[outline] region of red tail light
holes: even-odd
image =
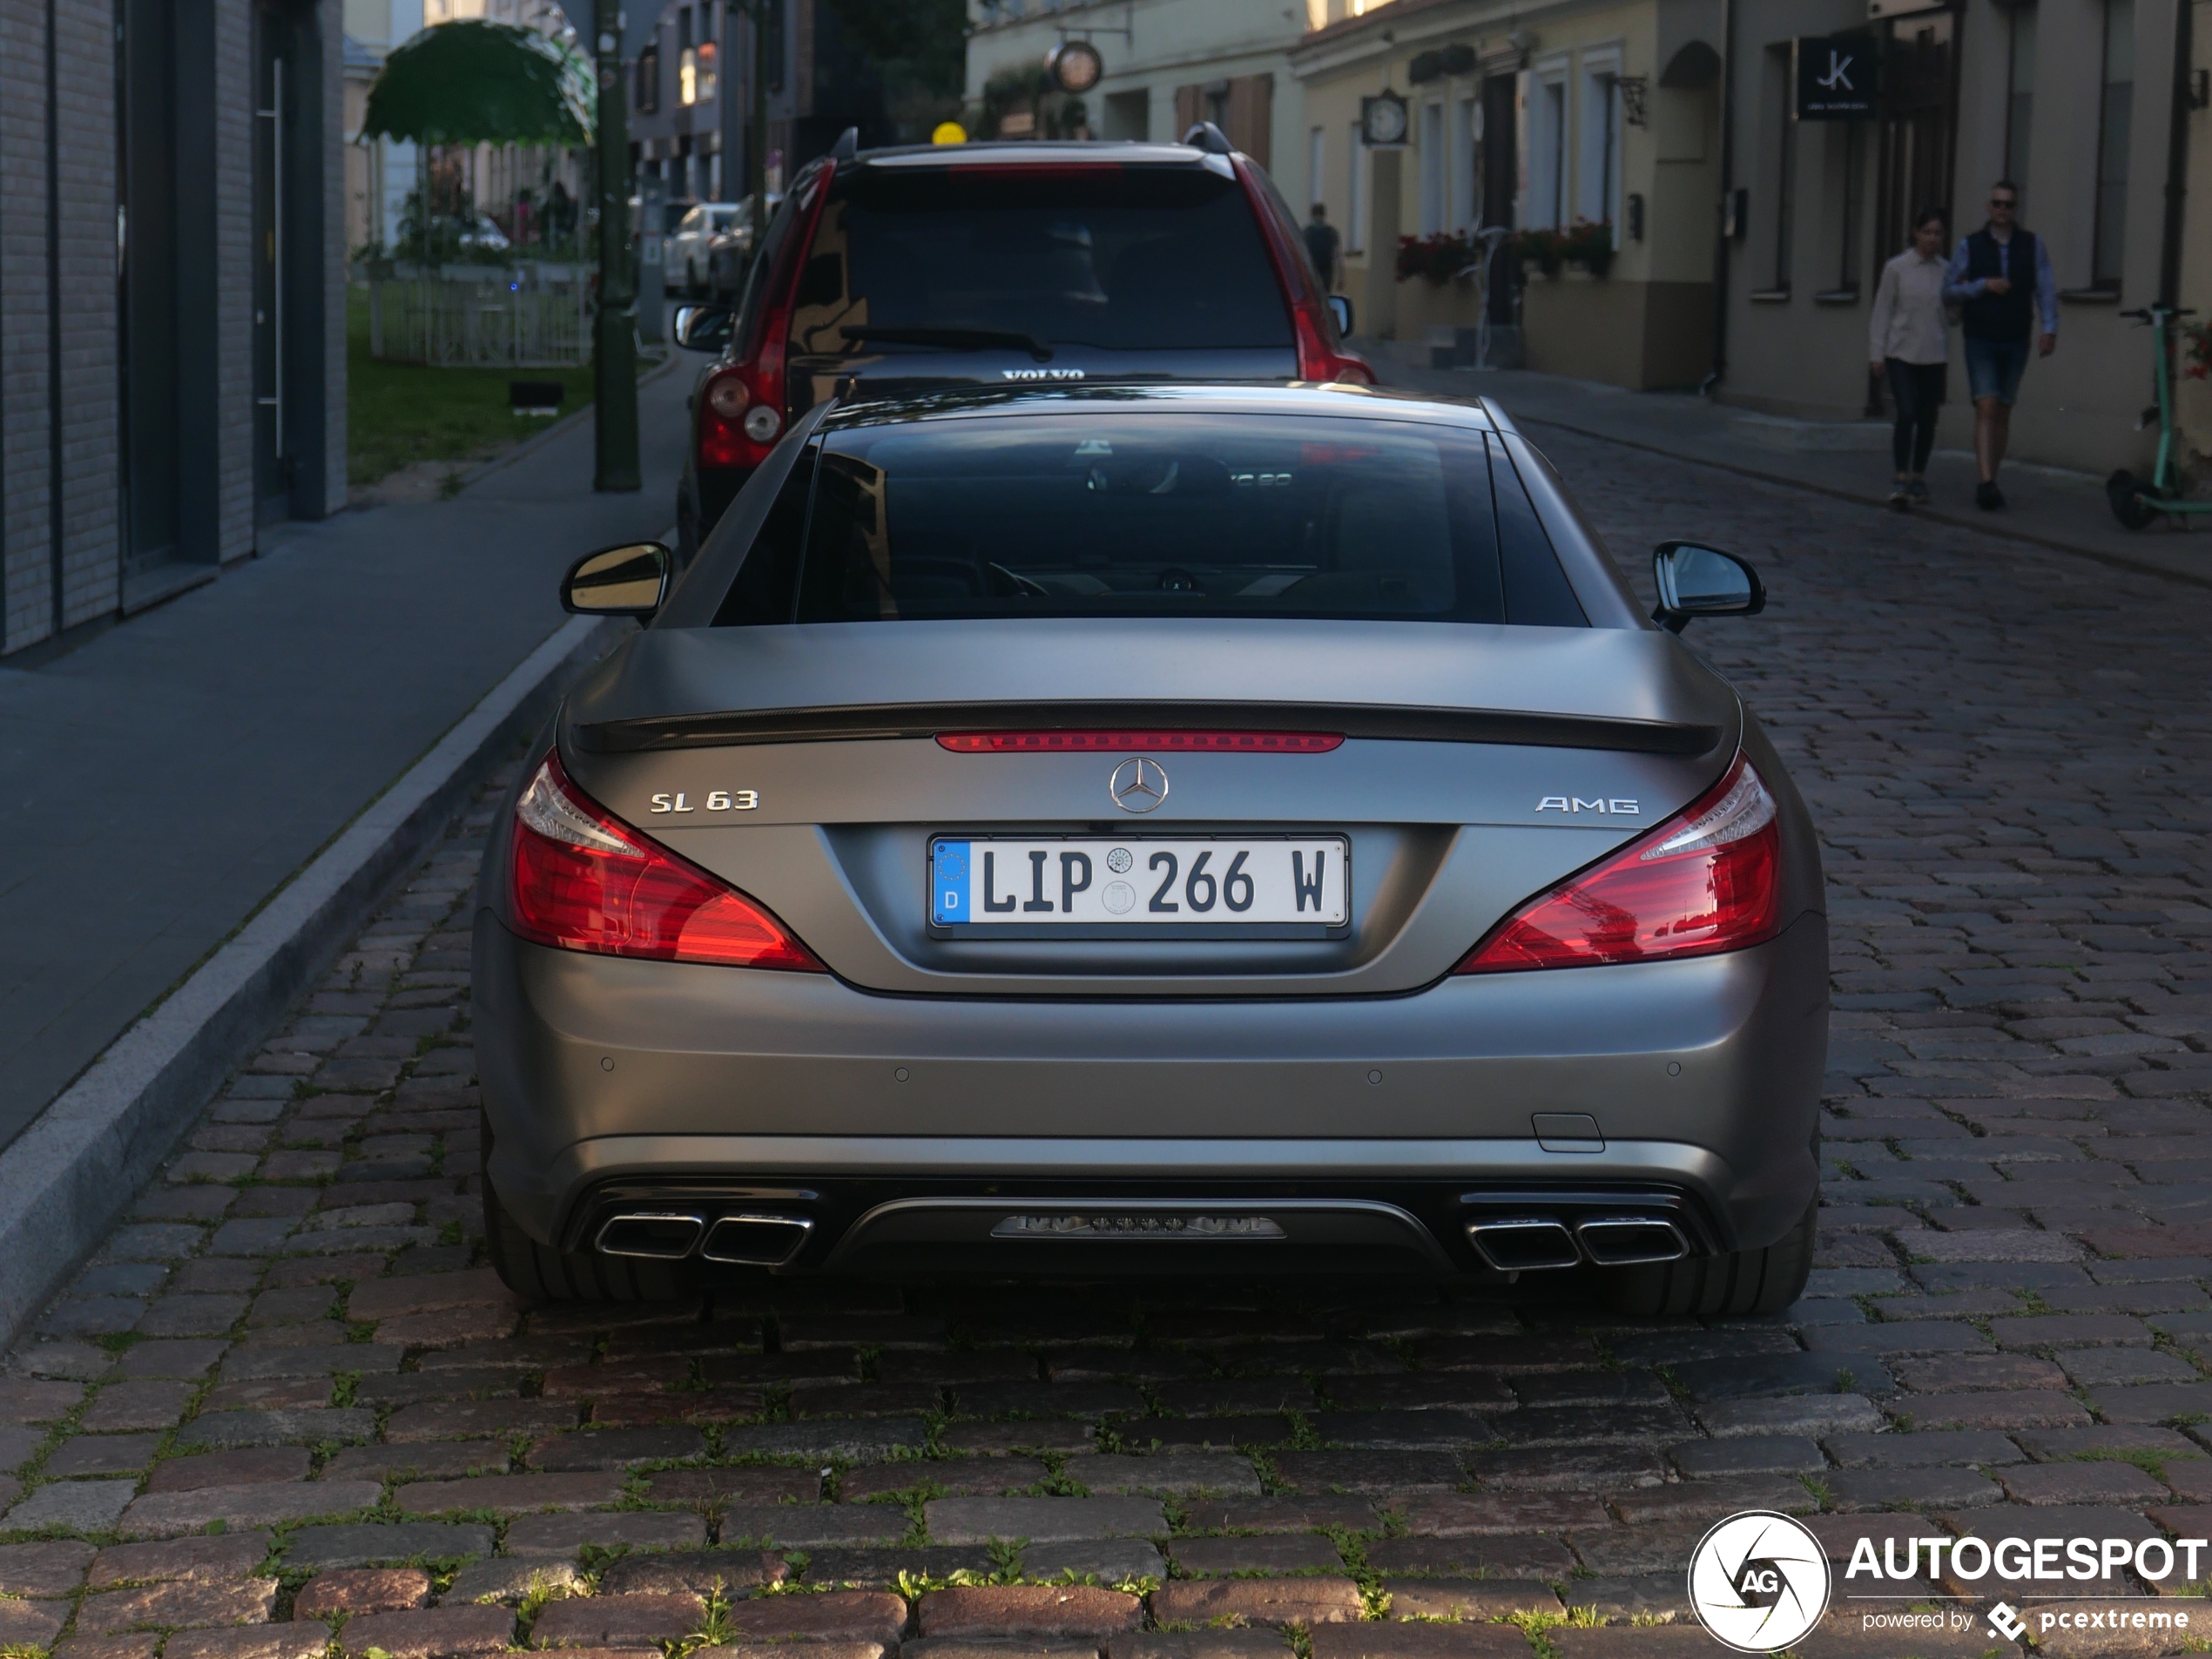
[[[776,266],[764,274],[759,316],[738,347],[737,360],[716,370],[701,389],[695,417],[696,464],[702,469],[752,469],[759,466],[781,436],[788,419],[786,358],[798,287],[826,197],[834,163],[825,163],[813,182],[811,198],[802,197],[795,211],[799,215],[778,253]]]
[[[549,755],[517,801],[512,856],[511,904],[514,931],[534,942],[564,949],[653,960],[824,972],[823,965],[766,912],[723,882],[614,818],[576,788],[555,753]]]
[[[955,752],[1089,752],[1147,751],[1191,752],[1311,753],[1332,752],[1345,742],[1342,734],[1256,731],[1110,730],[1105,731],[1028,731],[939,734],[939,745]]]
[[[1611,858],[1524,905],[1453,969],[1460,974],[1631,962],[1722,953],[1760,943],[1777,933],[1780,918],[1780,851],[1777,806],[1755,770],[1741,758],[1709,794]]]
[[[1247,161],[1237,166],[1248,200],[1257,216],[1271,262],[1291,311],[1300,381],[1366,385],[1376,383],[1372,370],[1361,358],[1340,350],[1336,322],[1305,254],[1295,225],[1271,182]]]

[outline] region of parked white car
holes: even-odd
[[[704,293],[709,269],[708,246],[712,238],[736,225],[745,208],[739,203],[710,202],[693,205],[664,240],[665,271],[668,285],[692,296]]]

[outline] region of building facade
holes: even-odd
[[[1309,199],[1311,154],[1303,144],[1305,125],[1298,83],[1290,71],[1290,52],[1347,0],[971,0],[967,98],[978,110],[995,76],[1038,68],[1054,48],[1069,37],[1089,40],[1105,64],[1102,82],[1084,100],[1087,131],[1098,138],[1174,141],[1200,120],[1211,120],[1242,150],[1266,167],[1290,201]],[[1027,136],[1013,131],[976,137]]]
[[[331,512],[345,500],[341,29],[336,0],[0,0],[0,657],[50,648],[202,580],[253,551],[265,524]]]
[[[1303,86],[1308,146],[1323,160],[1319,196],[1346,229],[1346,280],[1363,333],[1413,341],[1475,324],[1487,298],[1473,271],[1491,276],[1493,320],[1513,320],[1510,260],[1466,259],[1440,281],[1399,276],[1403,239],[1470,239],[1481,231],[1538,231],[1597,237],[1583,256],[1531,266],[1517,296],[1527,368],[1646,388],[1696,381],[1707,371],[1714,314],[1712,207],[1718,191],[1720,0],[1650,0],[1510,7],[1480,0],[1401,0],[1318,29],[1293,53],[1292,71]],[[1390,94],[1405,100],[1404,144],[1371,146],[1361,135],[1365,100]]]
[[[2012,428],[2014,455],[2100,473],[2143,463],[2148,441],[2136,426],[2152,390],[2148,334],[2121,314],[2177,293],[2185,199],[2168,192],[2177,133],[2206,120],[2176,104],[2177,64],[2187,67],[2177,0],[1966,0],[1951,7],[1878,0],[1871,28],[1883,57],[1879,111],[1870,120],[1814,123],[1792,116],[1790,96],[1800,41],[1871,29],[1865,10],[1845,0],[1774,0],[1736,10],[1734,93],[1737,130],[1730,186],[1745,193],[1728,248],[1722,354],[1727,398],[1775,415],[1839,422],[1871,410],[1865,315],[1882,264],[1907,244],[1910,215],[1923,206],[1946,212],[1951,240],[1983,225],[1988,186],[2004,178],[2019,185],[2021,223],[2047,240],[2058,289],[2058,350],[2028,368]],[[1972,421],[1955,338],[1952,395],[1940,442],[1964,443]]]
[[[1982,225],[1987,186],[2006,176],[2020,185],[2025,225],[2047,239],[2059,287],[2059,348],[2030,368],[2012,431],[2014,455],[2099,472],[2142,465],[2152,437],[2136,430],[2152,371],[2148,335],[2121,314],[2161,298],[2205,308],[2212,290],[2212,208],[2188,209],[2187,158],[2212,145],[2195,88],[2208,59],[2201,0],[1576,0],[1512,6],[1492,0],[1397,0],[1313,29],[1291,54],[1327,204],[1347,231],[1347,278],[1366,333],[1417,345],[1474,322],[1484,299],[1472,280],[1399,280],[1400,240],[1501,228],[1533,251],[1546,231],[1567,231],[1571,256],[1545,266],[1524,253],[1519,294],[1493,319],[1519,320],[1527,367],[1640,388],[1706,387],[1717,399],[1814,424],[1857,421],[1879,408],[1868,364],[1868,313],[1882,264],[1905,246],[1911,214],[1926,206],[1947,213],[1952,239]],[[1860,108],[1805,103],[1799,76],[1831,73],[1836,55],[1871,57],[1878,81]],[[1406,100],[1403,145],[1373,147],[1359,140],[1362,99],[1389,92]],[[1955,334],[1952,393],[1941,441],[1964,443],[1972,416]],[[2183,404],[2201,429],[2212,426],[2212,397],[2192,381]]]

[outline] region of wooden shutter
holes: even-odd
[[[1270,165],[1270,140],[1271,134],[1272,74],[1263,73],[1232,78],[1229,84],[1226,135],[1232,145],[1264,167]]]
[[[1177,87],[1174,93],[1175,107],[1175,127],[1171,138],[1179,143],[1186,133],[1204,118],[1203,88],[1198,84],[1193,84]]]

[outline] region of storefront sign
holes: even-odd
[[[1877,112],[1878,48],[1876,36],[1871,32],[1798,38],[1796,44],[1796,114],[1800,120],[1827,121],[1871,118]]]

